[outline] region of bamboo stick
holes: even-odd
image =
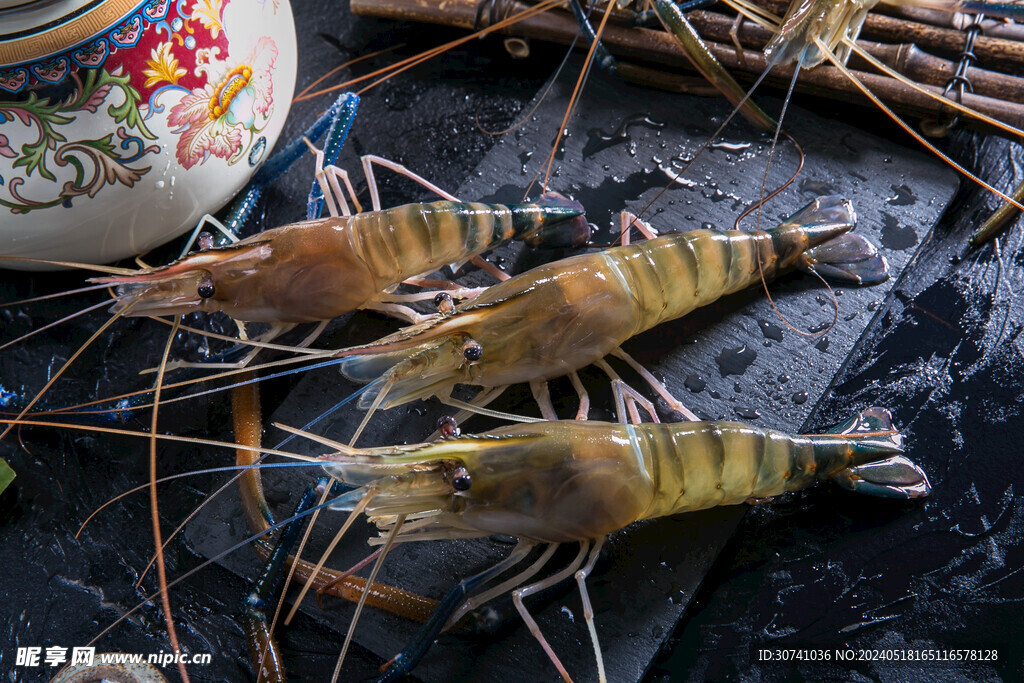
[[[873,12],[866,17],[861,35],[866,38],[892,43],[911,43],[928,52],[956,60],[964,46],[965,36],[963,31],[951,28],[945,28],[915,21],[909,21]],[[1024,42],[981,35],[976,39],[974,51],[979,60],[979,64],[987,69],[998,70],[1011,74],[1024,73]],[[785,0],[759,0],[759,4],[781,15],[785,13],[789,3]]]
[[[477,20],[490,21],[489,15],[478,16],[479,0],[351,0],[352,12],[400,20],[443,24],[471,30],[478,27]],[[675,39],[663,31],[608,25],[602,40],[614,54],[689,70],[689,65]],[[979,94],[966,93],[963,101],[965,105],[1018,128],[1024,128],[1024,106],[1003,98],[1009,93],[1024,93],[1024,79],[973,68],[969,74]],[[860,45],[891,65],[909,71],[908,76],[923,80],[924,87],[940,95],[944,84],[956,67],[953,63],[925,53],[911,46],[883,46],[862,41]],[[857,76],[882,99],[901,112],[934,119],[942,115],[943,105],[889,77],[857,71]],[[802,72],[797,87],[799,91],[862,104],[867,103],[861,92],[834,67],[820,66]],[[505,33],[569,45],[576,37],[579,31],[575,19],[563,12],[548,12],[516,24]],[[708,48],[738,78],[750,80],[765,69],[766,62],[759,49],[736,49],[733,45],[711,40]],[[691,19],[702,35],[727,33],[733,18],[710,12],[693,12]],[[739,33],[740,39],[756,47],[762,46],[771,33],[745,21]],[[513,0],[499,3],[500,19],[527,9],[528,5]],[[792,67],[774,69],[767,80],[778,85],[787,84],[792,75]],[[965,117],[965,125],[992,132],[990,127]],[[963,41],[963,34],[947,30],[959,39],[957,54]]]

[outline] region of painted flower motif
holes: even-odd
[[[212,37],[217,38],[220,32],[224,30],[221,18],[223,11],[222,4],[222,0],[198,0],[192,8],[192,17],[198,19],[206,29],[210,31]]]
[[[6,135],[0,134],[0,155],[9,158],[15,158],[19,155],[10,147],[9,140]],[[3,117],[0,117],[0,121],[3,121]]]
[[[166,82],[173,85],[177,83],[180,78],[187,75],[187,70],[179,66],[179,61],[171,54],[172,42],[162,42],[157,48],[151,50],[151,59],[146,61],[148,68],[141,71],[147,78],[144,85],[145,89],[162,82]]]
[[[177,160],[186,169],[203,162],[212,155],[229,160],[240,148],[245,133],[255,134],[263,126],[272,105],[272,70],[278,54],[276,46],[269,37],[261,37],[248,58],[217,78],[210,78],[206,85],[193,90],[171,109],[168,120],[171,126],[178,126],[173,132],[180,135],[176,151]]]

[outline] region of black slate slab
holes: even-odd
[[[895,279],[880,287],[836,290],[839,319],[824,337],[802,337],[781,322],[759,289],[737,294],[683,320],[668,323],[627,343],[624,347],[667,383],[669,388],[703,418],[744,420],[797,432],[804,427],[871,320],[885,310],[887,292],[920,247],[958,184],[950,172],[930,159],[843,125],[792,107],[786,121],[807,152],[807,165],[799,181],[766,207],[763,222],[773,223],[821,192],[837,192],[853,200],[861,220],[857,229],[882,248]],[[605,236],[620,209],[641,210],[667,184],[669,172],[692,155],[728,112],[719,102],[676,97],[639,90],[599,77],[592,78],[556,164],[551,188],[581,199]],[[589,585],[610,680],[637,679],[643,675],[743,514],[743,508],[727,508],[636,525],[613,536]],[[742,208],[758,198],[768,141],[740,124],[697,160],[684,177],[655,202],[646,217],[660,231],[730,226]],[[514,619],[496,635],[472,639],[445,637],[415,672],[426,680],[512,678],[516,680],[552,679],[556,674],[528,633]],[[501,139],[457,194],[466,199],[517,201],[542,162],[561,118],[571,79],[565,76],[525,126]],[[408,545],[393,552],[379,579],[438,598],[456,579],[482,569],[504,556],[512,546],[500,540]],[[570,671],[584,678],[594,675],[593,658],[576,595],[556,591],[533,605],[539,624]],[[834,316],[830,297],[817,280],[796,274],[771,287],[777,309],[802,333],[825,329]],[[304,379],[272,419],[299,426],[355,388],[327,370]],[[438,415],[452,412],[434,403],[400,407],[376,418],[360,443],[364,445],[414,441],[426,437]],[[216,554],[244,532],[233,499],[214,503],[188,532],[190,541],[204,554]],[[362,616],[355,640],[386,659],[394,654],[416,629],[407,621],[370,609]],[[306,478],[267,471],[264,476],[284,516]],[[385,334],[394,324],[371,315],[356,314],[337,343]],[[366,554],[366,528],[354,529],[330,564],[348,567]],[[334,602],[322,611],[306,606],[317,619],[343,632],[353,608]],[[549,256],[512,248],[494,258],[512,271],[522,270]],[[332,419],[320,433],[346,441],[361,415],[350,409]],[[608,416],[609,403],[602,374],[583,373],[595,401],[594,417]],[[781,144],[767,184],[780,184],[796,165],[792,148]],[[566,381],[552,384],[564,417],[573,415],[574,394]],[[500,407],[531,412],[527,391],[513,390]],[[255,564],[245,555],[232,555],[223,562],[234,571],[252,576]],[[316,533],[329,535],[341,516],[335,513]],[[483,420],[467,423],[466,430],[487,428]],[[641,381],[616,365],[637,387]],[[218,519],[232,519],[229,532]]]

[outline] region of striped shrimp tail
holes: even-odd
[[[910,499],[928,496],[932,490],[925,472],[903,454],[903,437],[893,426],[889,410],[872,406],[830,430],[826,434],[841,435],[852,444],[854,465],[846,468],[834,475],[833,480],[842,487],[858,493],[892,499]]]
[[[848,231],[856,224],[857,218],[850,201],[836,195],[829,195],[816,199],[787,219],[779,228],[797,227],[808,234],[812,248],[802,254],[796,264],[797,268],[840,283],[855,285],[872,285],[881,283],[888,279],[888,264],[884,258],[866,238]]]
[[[591,232],[581,204],[554,192],[549,192],[540,196],[535,204],[510,205],[513,212],[513,227],[516,239],[534,247],[557,248],[581,247],[589,241]]]

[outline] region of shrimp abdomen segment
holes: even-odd
[[[655,499],[642,518],[651,518],[723,505],[738,504],[752,497],[764,498],[807,487],[816,481],[830,478],[851,464],[854,449],[848,439],[799,436],[732,422],[692,422],[669,425],[643,425],[642,429],[649,441],[649,467],[657,487]]]
[[[382,211],[359,214],[353,217],[353,247],[377,278],[380,290],[398,280],[433,271],[471,255],[479,254],[495,245],[512,238],[513,233],[512,212],[508,207],[474,203],[436,202],[425,204],[411,204]]]
[[[640,316],[638,331],[648,329],[662,322],[678,318],[727,294],[746,288],[758,277],[758,253],[765,264],[771,261],[771,241],[765,233],[743,233],[708,230],[698,230],[680,234],[660,237],[609,256],[609,260],[623,273],[638,301]]]
[[[620,273],[637,300],[641,317],[637,331],[646,330],[662,322],[678,318],[725,295],[735,293],[796,265],[799,257],[809,249],[832,239],[852,228],[855,221],[851,208],[846,212],[845,200],[825,198],[830,201],[813,202],[777,228],[767,231],[736,231],[700,230],[665,236],[620,249],[606,256],[610,267]]]
[[[586,240],[589,234],[581,217],[583,210],[577,203],[558,198],[545,198],[545,203],[507,205],[442,201],[424,204],[414,204],[354,216],[353,238],[358,237],[358,244],[353,245],[380,280],[381,289],[401,279],[434,271],[442,267],[482,253],[511,240],[521,240],[535,245],[544,244],[567,246]]]

